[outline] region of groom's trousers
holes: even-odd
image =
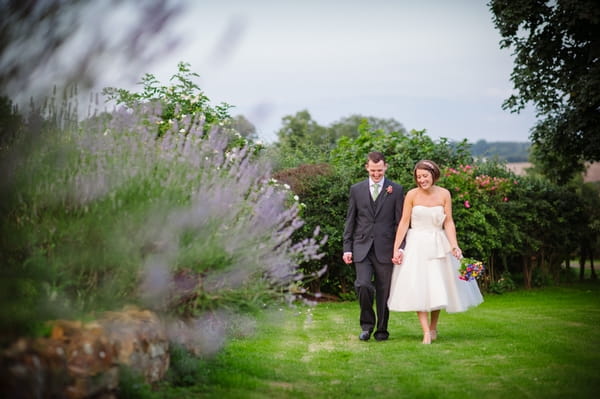
[[[387,330],[388,325],[389,313],[387,302],[390,291],[391,279],[393,271],[393,264],[390,259],[390,263],[381,263],[377,260],[373,246],[366,257],[360,262],[355,262],[356,274],[355,287],[360,307],[360,324],[363,331],[375,332],[376,338],[387,338],[389,334]],[[374,312],[373,307],[374,301],[376,306],[376,313]]]

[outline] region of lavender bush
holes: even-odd
[[[2,207],[2,257],[5,263],[1,273],[3,303],[10,304],[0,317],[1,330],[15,336],[42,319],[117,307],[127,303],[135,303],[177,316],[184,316],[196,334],[183,334],[180,321],[174,329],[174,339],[198,348],[206,345],[206,331],[197,330],[197,322],[210,315],[223,315],[215,325],[223,326],[238,310],[265,305],[274,300],[290,300],[303,277],[296,268],[300,262],[320,257],[318,235],[295,243],[291,234],[303,224],[290,192],[271,180],[269,165],[244,147],[230,147],[229,134],[223,134],[217,124],[210,129],[203,127],[204,119],[191,116],[180,120],[158,138],[149,121],[159,121],[162,114],[157,104],[146,103],[93,116],[78,124],[70,112],[45,114],[41,125],[30,120],[29,132],[1,148],[2,192],[7,195]]]

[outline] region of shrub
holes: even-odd
[[[169,366],[165,379],[170,384],[176,386],[190,386],[198,383],[199,378],[201,374],[203,364],[199,358],[191,354],[183,345],[172,343],[169,348],[170,359]]]
[[[532,272],[538,268],[543,269],[545,274],[557,279],[560,262],[573,251],[581,234],[579,226],[590,224],[582,218],[583,205],[571,189],[558,187],[549,182],[538,181],[534,178],[517,177],[502,164],[494,161],[474,162],[468,153],[467,142],[452,145],[443,139],[436,143],[421,130],[407,133],[373,130],[364,122],[357,138],[342,137],[331,155],[329,164],[332,171],[326,175],[313,176],[291,169],[283,171],[281,175],[298,173],[295,179],[302,182],[303,187],[292,185],[306,205],[303,216],[307,223],[300,234],[307,233],[320,226],[329,236],[325,259],[330,269],[311,286],[345,297],[351,290],[354,272],[341,261],[341,237],[343,230],[348,189],[351,184],[365,178],[364,163],[368,152],[378,150],[383,152],[389,165],[386,176],[402,184],[407,191],[414,186],[412,171],[415,163],[421,159],[433,159],[443,168],[439,185],[452,191],[453,212],[459,242],[466,256],[482,259],[489,267],[487,284],[506,278],[505,272],[523,273],[525,287],[532,285]],[[319,268],[317,264],[303,266],[312,270]],[[492,286],[491,290],[498,290],[498,286]]]
[[[5,194],[2,201],[0,254],[4,262],[0,277],[3,308],[0,318],[3,344],[16,335],[29,333],[47,318],[70,317],[94,311],[114,308],[126,303],[139,303],[156,310],[194,317],[223,308],[241,311],[251,308],[261,308],[268,302],[293,299],[286,287],[302,279],[297,264],[318,257],[319,242],[315,237],[294,243],[291,236],[302,224],[297,206],[287,204],[288,193],[271,186],[268,165],[250,153],[247,147],[230,146],[229,137],[216,128],[206,131],[202,118],[190,119],[184,124],[162,132],[160,140],[146,122],[158,117],[150,104],[141,104],[130,109],[120,108],[109,114],[91,118],[80,124],[68,116],[45,115],[40,129],[31,123],[28,132],[1,149],[0,160],[4,172],[0,186]],[[194,285],[181,287],[172,279],[178,272],[193,276]],[[185,291],[187,300],[180,300]]]
[[[453,204],[453,215],[457,228],[457,237],[464,254],[478,258],[488,260],[496,250],[506,245],[507,226],[500,213],[500,208],[509,201],[515,180],[508,177],[491,176],[485,173],[486,165],[489,171],[489,166],[485,164],[470,164],[444,168],[439,184],[451,191]]]
[[[159,399],[161,395],[153,391],[151,386],[145,382],[143,376],[139,375],[136,371],[126,366],[120,366],[118,374],[119,376],[119,384],[117,390],[117,394],[119,398],[134,399]]]
[[[493,282],[489,286],[488,291],[492,293],[501,294],[505,292],[515,290],[516,286],[514,282],[510,273],[508,272],[504,272],[499,279]]]
[[[289,184],[293,192],[297,194],[303,205],[302,210],[302,219],[306,224],[295,233],[295,237],[310,237],[313,231],[318,228],[321,233],[327,237],[327,241],[322,244],[321,248],[322,258],[303,263],[300,267],[304,274],[311,275],[319,274],[320,277],[310,280],[307,285],[310,292],[321,292],[339,295],[354,293],[353,268],[340,262],[343,243],[343,226],[347,210],[348,198],[348,192],[351,182],[349,174],[334,170],[329,164],[317,164],[315,165],[302,165],[296,168],[288,169],[276,173],[273,177]]]

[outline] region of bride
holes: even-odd
[[[450,313],[463,312],[470,307],[479,305],[483,299],[475,280],[465,281],[458,279],[458,261],[463,257],[457,241],[455,225],[452,216],[451,194],[447,189],[434,185],[440,176],[440,168],[432,160],[421,160],[416,164],[413,174],[417,186],[406,194],[402,216],[397,229],[394,246],[394,268],[388,306],[391,311],[416,311],[423,331],[423,344],[429,344],[437,338],[437,325],[441,308]],[[400,256],[400,245],[406,237],[403,260]]]

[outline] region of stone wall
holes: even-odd
[[[0,398],[115,398],[119,381],[119,365],[127,366],[144,377],[145,381],[149,383],[157,382],[163,378],[169,366],[169,343],[164,325],[155,313],[130,307],[118,312],[107,312],[94,322],[86,323],[59,320],[51,323],[52,331],[50,338],[28,339],[20,339],[0,355]]]

